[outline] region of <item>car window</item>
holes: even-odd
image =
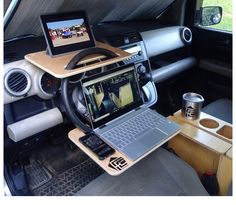
[[[232,32],[232,23],[233,13],[232,15],[233,6],[232,4],[233,0],[197,0],[197,11],[202,11],[201,10],[201,6],[203,8],[209,8],[215,6],[221,7],[222,8],[222,12],[221,21],[212,25],[205,25],[203,22],[203,26],[199,21],[196,23],[197,26],[205,28],[209,28],[218,30]],[[206,16],[206,12],[202,12],[203,15],[202,18],[204,21],[204,13]],[[200,12],[199,13],[199,15],[201,15]],[[214,20],[213,21],[214,23]]]

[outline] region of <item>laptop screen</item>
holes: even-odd
[[[101,126],[117,117],[121,116],[129,111],[138,107],[142,104],[142,100],[140,94],[140,92],[134,66],[127,66],[122,68],[117,71],[102,73],[96,76],[82,80],[83,94],[84,92],[85,99],[90,116],[93,127],[94,128]]]

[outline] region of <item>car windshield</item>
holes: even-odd
[[[37,36],[42,34],[42,31],[39,20],[39,15],[44,13],[63,12],[77,10],[86,10],[89,18],[90,24],[95,25],[102,22],[113,21],[127,21],[139,19],[154,19],[164,11],[174,0],[128,0],[114,0],[110,1],[104,0],[79,0],[81,1],[73,0],[60,0],[56,1],[52,0],[47,1],[37,0],[20,0],[15,13],[8,24],[4,33],[4,39],[7,40],[19,36],[30,34],[36,35]],[[9,4],[9,0],[4,0],[5,7]],[[6,7],[4,10],[6,15]]]

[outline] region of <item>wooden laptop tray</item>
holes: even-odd
[[[81,143],[80,143],[79,139],[84,136],[83,132],[77,128],[72,130],[71,130],[68,135],[70,140],[82,150],[102,168],[109,174],[115,176],[119,175],[131,167],[139,161],[148,155],[177,134],[178,132],[172,135],[168,138],[152,149],[141,157],[134,161],[129,160],[125,155],[116,150],[114,154],[110,156],[103,160],[99,160],[97,156],[89,149],[86,147]]]
[[[57,78],[64,78],[88,71],[101,67],[115,63],[126,59],[132,55],[122,50],[100,42],[96,42],[96,47],[108,49],[108,50],[112,51],[118,55],[117,57],[110,59],[98,62],[91,64],[78,68],[71,70],[65,70],[65,68],[70,61],[78,52],[78,51],[73,52],[63,55],[52,57],[46,54],[46,51],[42,51],[34,53],[28,54],[25,57],[26,60],[48,73]],[[92,55],[87,57],[86,57],[78,64],[85,64],[89,62],[98,60],[104,58],[104,56],[102,55]]]

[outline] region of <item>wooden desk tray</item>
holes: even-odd
[[[70,140],[82,150],[102,168],[109,174],[115,176],[119,175],[131,167],[139,161],[155,150],[170,139],[175,136],[175,134],[171,136],[160,144],[152,149],[144,155],[135,161],[130,160],[125,156],[123,154],[116,150],[114,154],[110,156],[103,160],[99,160],[97,156],[91,151],[89,149],[79,142],[79,138],[80,138],[85,135],[82,131],[77,128],[75,129],[70,131],[68,135]]]
[[[220,138],[216,137],[210,133],[198,128],[198,127],[179,119],[174,116],[171,116],[167,119],[174,121],[179,124],[181,125],[181,131],[179,135],[180,135],[189,139],[202,146],[219,154],[225,155],[228,150],[232,147],[232,144],[230,142],[226,142],[226,141]]]
[[[57,78],[63,78],[72,76],[81,73],[95,69],[101,67],[115,63],[123,60],[126,59],[132,55],[118,48],[115,48],[109,45],[100,42],[96,42],[97,47],[104,48],[113,51],[119,56],[114,58],[105,60],[91,64],[71,70],[65,70],[65,68],[69,62],[78,52],[78,51],[73,52],[63,55],[54,57],[50,57],[50,56],[46,54],[46,51],[42,51],[34,53],[29,54],[25,56],[25,59],[34,65],[47,72]],[[87,57],[86,57],[78,64],[84,64],[104,58],[104,56],[102,55],[92,55]]]
[[[194,126],[211,134],[228,142],[232,143],[232,125],[229,123],[214,117],[215,116],[212,116],[203,112],[201,112],[200,118],[196,120],[189,120],[182,116],[181,114],[181,110],[180,110],[173,114],[178,119]]]

